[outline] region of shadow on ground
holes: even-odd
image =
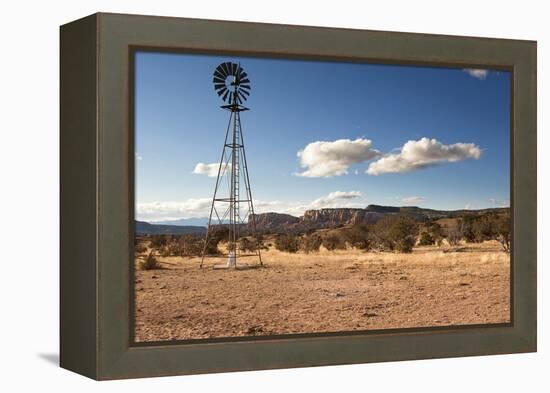
[[[59,366],[59,354],[55,353],[50,353],[42,354],[44,353],[36,355],[38,356],[38,357],[51,364],[57,366]]]

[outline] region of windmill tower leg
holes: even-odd
[[[227,169],[227,166],[224,167],[225,158],[226,154],[226,147],[228,143],[229,132],[232,121],[233,113],[231,114],[228,125],[226,131],[225,139],[219,164],[216,182],[215,188],[212,200],[207,229],[202,255],[201,257],[200,268],[203,268],[204,260],[209,243],[212,239],[211,238],[211,227],[213,215],[215,211],[215,204],[218,191],[220,184],[220,180],[222,176],[222,167],[224,171]],[[218,216],[218,221],[221,221],[217,213],[216,211],[216,216]]]
[[[251,188],[246,157],[246,153],[244,147],[244,139],[242,133],[242,129],[240,119],[240,115],[237,111],[236,116],[239,126],[239,130],[240,138],[242,149],[242,159],[243,163],[244,177],[246,193],[246,198],[248,202],[249,210],[249,220],[248,225],[252,224],[252,233],[256,250],[254,251],[257,253],[260,264],[263,266],[261,255],[260,246],[258,239],[258,234],[256,228],[256,218],[253,203],[252,193]]]

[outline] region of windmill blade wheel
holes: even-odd
[[[247,74],[239,64],[229,62],[225,62],[218,65],[214,71],[213,76],[213,82],[215,91],[222,100],[231,104],[242,104],[247,100],[250,94],[250,80]]]

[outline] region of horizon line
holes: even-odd
[[[496,206],[477,208],[444,209],[438,209],[409,205],[398,206],[370,204],[365,207],[330,207],[314,209],[308,209],[304,210],[304,213],[308,211],[333,210],[339,210],[343,209],[354,210],[366,210],[369,206],[373,206],[385,208],[412,208],[445,212],[472,211],[476,211],[498,209],[510,209],[510,206]],[[196,216],[173,218],[157,219],[155,220],[139,219],[134,215],[134,220],[153,224],[156,223],[161,223],[171,221],[199,219],[208,219],[208,216]],[[266,211],[268,212],[254,213],[255,215],[270,214],[286,215],[298,218],[302,217],[303,214],[298,216],[290,213],[271,211]]]

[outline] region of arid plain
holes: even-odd
[[[135,338],[137,342],[218,338],[227,337],[333,332],[383,329],[506,323],[510,321],[510,258],[495,240],[481,243],[451,246],[432,246],[416,247],[411,254],[352,250],[321,251],[307,254],[282,252],[272,248],[263,252],[264,267],[244,270],[212,269],[213,264],[220,263],[220,258],[206,259],[204,268],[199,269],[200,257],[158,257],[162,269],[150,270],[135,269]]]

